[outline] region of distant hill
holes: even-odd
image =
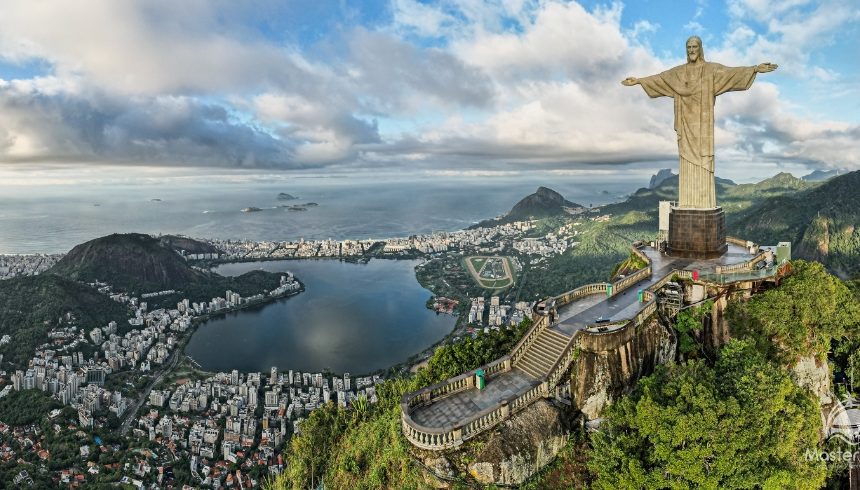
[[[838,169],[828,170],[823,170],[818,169],[800,178],[806,181],[815,182],[824,181],[841,174],[847,173],[847,171]]]
[[[805,182],[787,173],[781,173],[755,184],[735,184],[732,180],[716,177],[716,191],[718,205],[724,208],[728,215],[739,213],[756,203],[767,198],[810,189],[818,184],[810,182]],[[626,201],[612,204],[602,207],[605,211],[616,214],[631,211],[653,212],[656,220],[656,209],[660,200],[677,201],[679,178],[677,174],[667,178],[654,188],[641,188],[631,195]]]
[[[730,232],[759,242],[772,244],[778,241],[791,241],[793,246],[793,256],[821,262],[842,278],[858,277],[860,273],[860,195],[857,191],[860,186],[860,171],[854,171],[830,179],[816,186],[765,199],[749,209],[733,223],[729,223]]]
[[[71,280],[90,282],[97,280],[109,282],[113,286],[126,291],[173,289],[179,289],[205,281],[209,275],[189,266],[185,261],[171,246],[169,241],[163,241],[144,234],[131,233],[129,234],[115,234],[95,239],[76,246],[48,271]]]
[[[648,189],[654,189],[667,179],[675,176],[671,169],[660,169],[656,174],[652,176],[649,182]]]
[[[189,254],[214,253],[220,253],[221,251],[216,247],[210,244],[179,235],[166,235],[159,237],[160,241],[178,252],[182,252],[183,251]]]
[[[128,314],[125,307],[90,287],[52,274],[42,274],[35,276],[21,277],[0,281],[0,335],[10,334],[12,338],[12,342],[0,347],[0,351],[4,356],[4,361],[10,361],[20,368],[32,357],[36,346],[47,342],[46,333],[53,327],[64,323],[70,319],[75,319],[77,324],[89,329],[106,325],[111,321],[115,321],[121,326],[129,327],[127,323]]]
[[[559,193],[551,189],[541,186],[536,191],[536,192],[525,197],[515,204],[505,217],[509,220],[525,220],[531,218],[543,218],[566,214],[565,208],[578,208],[583,206],[567,200]]]
[[[566,208],[582,208],[582,205],[566,200],[561,194],[551,189],[541,186],[535,192],[523,198],[513,206],[509,212],[498,218],[485,220],[470,227],[471,228],[490,227],[511,222],[567,215]]]
[[[280,200],[293,200],[297,199],[297,197],[287,193],[282,192],[278,194],[277,199]]]

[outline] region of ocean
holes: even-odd
[[[575,175],[529,174],[507,177],[423,177],[347,176],[290,178],[286,176],[247,178],[234,182],[204,177],[174,181],[158,179],[127,180],[108,184],[38,184],[3,186],[0,195],[0,254],[61,253],[82,242],[112,233],[137,232],[152,234],[180,234],[200,238],[268,240],[389,238],[439,231],[453,231],[504,213],[519,200],[543,185],[558,191],[570,200],[587,206],[616,201],[647,183],[647,175],[612,173],[585,176]],[[290,211],[278,206],[308,203],[319,204],[304,211]],[[277,195],[283,191],[299,198],[292,201],[277,201]],[[248,207],[261,208],[260,212],[241,212]]]

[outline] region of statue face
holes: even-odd
[[[695,62],[699,59],[701,51],[701,47],[700,42],[696,39],[689,39],[686,45],[687,56],[688,62]]]

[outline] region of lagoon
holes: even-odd
[[[456,318],[449,315],[438,315],[424,306],[431,293],[418,284],[413,270],[420,260],[376,260],[363,264],[326,260],[292,260],[223,264],[214,270],[223,275],[238,275],[256,268],[279,273],[289,271],[305,284],[305,291],[299,295],[251,309],[246,309],[207,321],[199,326],[184,351],[207,371],[222,371],[265,372],[275,365],[281,370],[349,372],[353,374],[369,373],[404,361],[435,343],[453,330]]]

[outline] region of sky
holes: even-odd
[[[627,170],[678,166],[671,98],[650,99],[640,87],[622,87],[622,78],[654,74],[685,62],[684,43],[691,34],[702,37],[705,59],[736,67],[775,62],[779,70],[758,76],[750,91],[726,93],[717,98],[715,131],[717,174],[743,182],[785,170],[801,175],[814,169],[860,170],[860,6],[847,1],[767,0],[688,1],[650,0],[624,2],[574,1],[263,0],[240,2],[229,0],[82,0],[78,1],[4,0],[0,12],[0,176],[14,175],[17,183],[50,178],[52,168],[84,174],[106,165],[128,172],[168,173],[177,169],[333,174],[374,173],[508,176],[530,171]]]

